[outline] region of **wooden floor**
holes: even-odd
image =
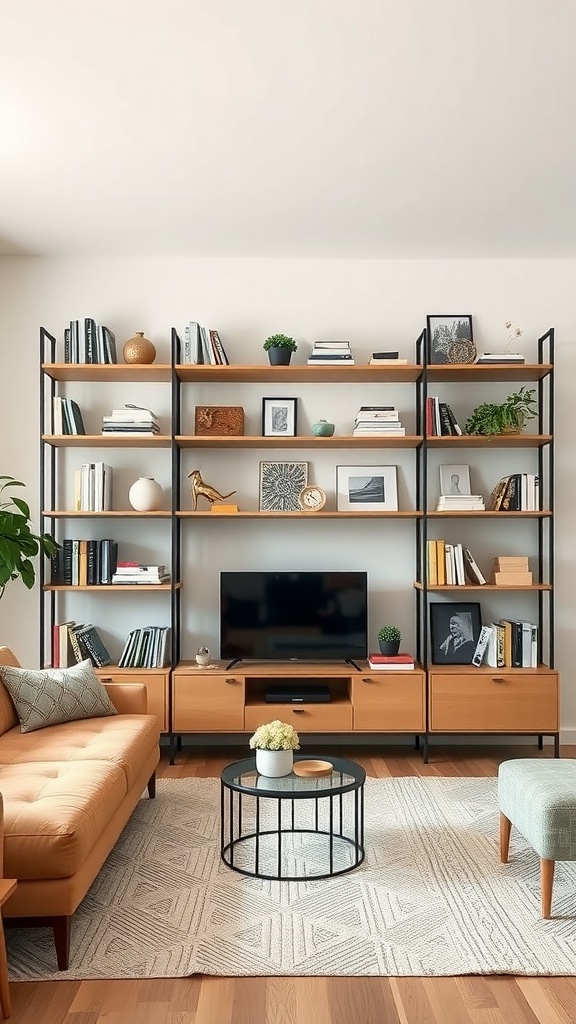
[[[576,978],[479,977],[442,978],[255,978],[223,979],[202,977],[176,980],[22,983],[11,985],[13,1024],[574,1024],[576,1020]],[[417,753],[407,748],[332,748],[332,752],[361,762],[370,776],[494,776],[501,759],[524,756],[549,756],[549,750],[539,754],[533,746],[523,748],[465,747],[432,747],[430,764],[423,765]],[[170,767],[164,758],[158,774],[168,777],[217,777],[225,764],[246,754],[243,750],[214,750],[185,748],[178,755],[178,764]],[[576,757],[576,747],[564,747],[561,756]]]

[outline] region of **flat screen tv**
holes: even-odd
[[[222,571],[220,575],[220,628],[221,658],[228,660],[316,661],[362,659],[367,658],[367,573],[362,571]]]

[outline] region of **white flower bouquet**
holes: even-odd
[[[259,726],[249,741],[250,749],[271,750],[294,750],[300,748],[298,732],[289,724],[284,723],[279,720],[273,721]]]

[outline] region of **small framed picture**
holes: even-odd
[[[397,484],[397,466],[337,466],[337,511],[398,511]]]
[[[262,398],[262,436],[293,437],[297,435],[297,398]]]
[[[439,469],[440,473],[440,492],[442,496],[449,495],[453,496],[464,495],[471,495],[470,472],[470,467],[467,465],[440,465]]]
[[[427,315],[428,360],[428,364],[463,364],[475,362],[476,350],[473,340],[472,325],[472,315],[468,314]]]
[[[302,490],[308,483],[308,462],[260,462],[259,511],[269,512],[301,511],[299,497]]]
[[[460,603],[448,602],[435,602],[430,604],[430,614],[432,649],[432,662],[439,665],[446,664],[464,665],[471,664],[482,625],[481,618],[480,604],[476,602],[464,602]]]

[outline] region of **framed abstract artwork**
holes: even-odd
[[[301,511],[299,497],[302,490],[308,483],[308,462],[282,461],[284,462],[260,462],[259,510],[265,512],[276,512]]]

